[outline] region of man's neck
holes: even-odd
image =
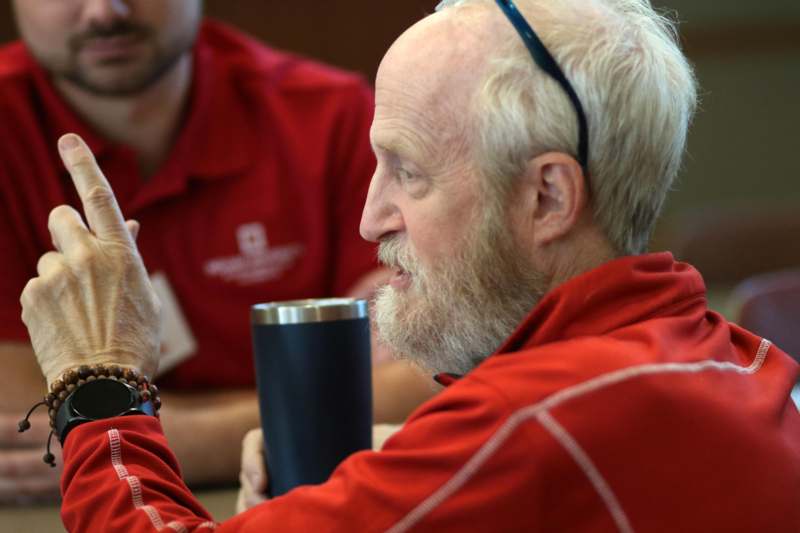
[[[128,97],[106,97],[92,94],[63,79],[54,80],[56,87],[74,110],[100,134],[111,141],[129,146],[137,153],[141,175],[145,180],[153,176],[167,158],[180,126],[184,109],[189,97],[192,75],[192,54],[185,54],[162,78],[142,92]]]

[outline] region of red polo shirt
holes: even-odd
[[[19,296],[28,279],[36,275],[36,260],[52,247],[47,225],[48,211],[62,203],[79,206],[78,198],[56,152],[56,139],[66,132],[77,132],[88,142],[112,185],[125,216],[142,222],[138,245],[149,272],[165,274],[198,345],[195,355],[161,380],[174,386],[253,385],[248,306],[258,302],[343,294],[363,273],[375,268],[375,248],[358,237],[358,225],[374,163],[367,136],[373,112],[372,92],[361,78],[271,49],[219,23],[204,22],[195,50],[193,82],[188,111],[170,155],[156,175],[145,181],[138,171],[136,155],[130,148],[104,140],[68,107],[20,42],[0,49],[0,335],[0,339],[28,339],[20,317]]]

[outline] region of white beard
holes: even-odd
[[[388,285],[378,289],[375,302],[375,322],[379,338],[397,357],[406,358],[432,373],[448,372],[461,375],[466,374],[497,349],[540,299],[544,288],[543,276],[533,270],[516,250],[511,237],[497,214],[486,214],[476,230],[466,237],[455,252],[432,267],[422,266],[408,244],[395,237],[380,244],[379,259],[386,265],[400,268],[411,275],[411,285],[404,291]]]

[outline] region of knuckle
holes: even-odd
[[[112,204],[114,199],[113,194],[110,189],[101,185],[93,185],[87,192],[84,200],[91,206],[97,208],[105,208]]]
[[[20,297],[20,302],[23,308],[23,317],[25,314],[25,309],[38,299],[41,291],[41,280],[38,278],[33,278],[28,281],[23,290]]]
[[[94,159],[91,155],[84,152],[80,155],[76,157],[71,163],[72,168],[80,172],[89,173],[94,173],[95,169],[95,163]]]
[[[78,271],[83,271],[88,270],[95,261],[95,255],[93,250],[86,246],[78,246],[73,251],[70,257],[70,264]]]
[[[65,205],[59,205],[51,210],[49,215],[48,222],[48,226],[52,229],[56,225],[63,222],[71,213],[71,208]]]

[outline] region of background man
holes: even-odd
[[[361,235],[380,244],[380,258],[395,274],[377,297],[377,320],[383,340],[435,373],[448,388],[416,412],[380,452],[354,454],[321,486],[303,488],[254,508],[217,527],[217,531],[368,531],[796,531],[800,525],[800,415],[788,397],[799,368],[784,352],[708,310],[701,275],[667,253],[644,254],[648,235],[680,163],[696,96],[695,81],[667,23],[643,0],[562,1],[527,0],[522,7],[548,48],[541,44],[508,0],[443,2],[444,9],[409,29],[386,54],[376,79],[376,109],[370,137],[378,160],[361,221]],[[118,364],[148,373],[156,366],[158,302],[146,279],[134,244],[109,188],[85,144],[72,134],[61,139],[61,154],[81,196],[89,228],[70,207],[53,210],[49,224],[58,251],[44,256],[22,296],[23,312],[41,368],[50,384],[81,364]],[[66,441],[63,518],[72,531],[88,530],[101,524],[125,531],[148,531],[161,526],[202,531],[215,526],[181,483],[156,419],[148,415],[99,419],[74,428]],[[105,337],[92,324],[109,322],[137,326]],[[95,321],[76,322],[89,309]],[[115,291],[122,279],[129,291]]]
[[[44,215],[59,203],[77,205],[78,200],[54,148],[58,137],[69,130],[82,134],[106,169],[125,212],[144,223],[138,244],[166,310],[161,383],[169,400],[162,421],[189,483],[233,481],[237,474],[241,436],[258,423],[248,326],[248,306],[255,302],[343,294],[376,267],[374,247],[358,238],[357,225],[374,162],[367,140],[374,98],[363,79],[272,50],[227,27],[203,19],[201,0],[84,0],[76,1],[18,0],[13,3],[23,41],[0,49],[0,254],[3,258],[0,288],[0,357],[5,365],[0,437],[0,502],[56,492],[59,472],[40,468],[48,426],[45,414],[37,414],[30,434],[17,435],[16,422],[44,388],[20,316],[19,293],[35,271],[38,258],[52,247]],[[397,417],[415,401],[414,386],[388,410],[377,393],[377,418]],[[404,368],[383,368],[393,379]],[[430,394],[428,385],[417,385],[418,395]],[[215,461],[206,460],[209,449],[215,450]],[[362,280],[361,292],[369,291],[369,282]],[[379,390],[394,393],[379,381]]]

